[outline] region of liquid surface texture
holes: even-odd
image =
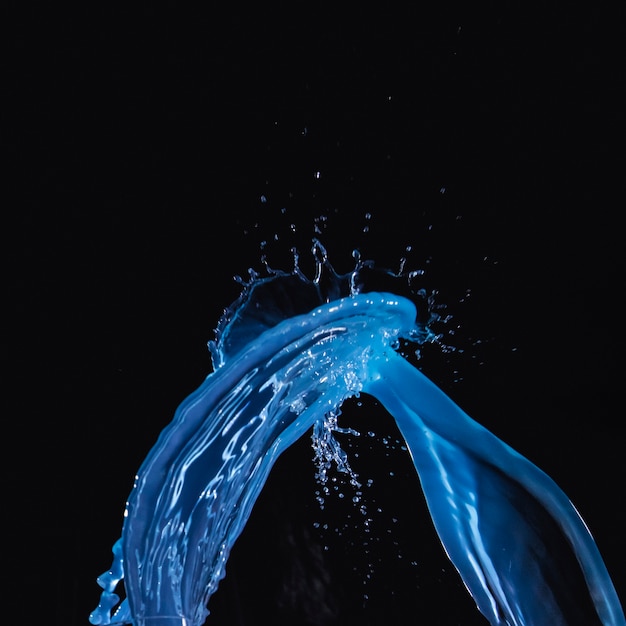
[[[395,419],[414,463],[440,541],[480,611],[493,626],[626,625],[617,594],[591,534],[567,496],[545,473],[472,419],[403,356],[399,346],[427,341],[429,332],[412,300],[400,294],[392,275],[360,261],[350,274],[338,276],[318,247],[317,275],[310,281],[297,269],[253,278],[219,324],[211,348],[214,370],[197,390],[184,400],[141,466],[126,504],[121,539],[113,546],[113,566],[97,580],[103,590],[100,603],[89,618],[93,625],[132,623],[138,626],[201,626],[207,620],[209,600],[223,577],[230,550],[243,528],[278,456],[328,415],[338,414],[345,399],[367,393],[377,399]],[[120,602],[118,586],[124,585],[125,598]]]

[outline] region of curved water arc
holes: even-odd
[[[303,303],[296,300],[287,317],[281,312],[282,322],[250,298],[258,317],[239,307],[225,325],[216,370],[180,407],[141,467],[127,506],[119,562],[123,561],[127,600],[112,619],[144,626],[165,619],[200,626],[207,616],[206,604],[224,574],[229,551],[238,536],[277,456],[310,427],[350,396],[366,391],[381,401],[396,420],[406,440],[426,495],[429,508],[443,545],[481,611],[492,624],[600,624],[622,626],[625,622],[617,595],[591,536],[569,500],[546,475],[471,419],[418,371],[394,351],[396,339],[419,337],[414,304],[394,294],[354,293],[353,282],[332,274],[330,294],[345,293],[345,297],[317,306],[325,298],[318,285],[294,275],[277,274],[266,281],[281,299],[288,276],[290,293],[296,285],[310,293]],[[523,575],[508,573],[502,554],[503,547],[533,569],[538,584],[530,585]],[[531,558],[534,548],[545,545],[545,535],[559,543],[558,551],[541,559]],[[492,518],[523,528],[513,542],[506,542],[500,526],[492,524]],[[104,605],[91,622],[106,624],[112,596],[103,595]],[[559,567],[577,569],[564,591],[560,588]],[[293,315],[295,309],[316,305],[307,312]],[[530,510],[536,519],[531,524],[524,520]],[[545,594],[538,602],[537,589]]]

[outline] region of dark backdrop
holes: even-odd
[[[426,270],[422,281],[453,318],[440,329],[450,350],[426,350],[423,370],[473,416],[552,475],[577,505],[598,543],[621,597],[626,591],[623,484],[624,262],[621,220],[624,203],[624,9],[553,4],[529,9],[501,3],[336,9],[301,3],[288,9],[191,7],[62,7],[50,4],[8,13],[3,146],[10,162],[5,178],[6,396],[4,485],[9,609],[18,611],[14,623],[83,626],[99,598],[95,577],[107,568],[134,473],[181,400],[211,371],[206,344],[224,307],[239,294],[233,276],[261,266],[262,252],[275,267],[289,267],[291,246],[298,246],[306,268],[311,239],[318,232],[339,272],[352,268],[352,249],[394,270],[405,255],[408,267]],[[308,439],[282,457],[229,561],[226,578],[211,602],[210,624],[483,624],[433,535],[410,464],[398,450],[393,422],[372,403],[359,411],[349,405],[342,419],[364,434],[353,441],[354,469],[374,483],[365,491],[367,516],[331,497],[320,511]]]

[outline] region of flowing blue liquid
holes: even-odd
[[[337,414],[345,399],[367,393],[378,399],[396,421],[409,449],[439,538],[481,613],[494,625],[620,625],[626,624],[616,592],[592,536],[569,499],[545,473],[477,423],[398,352],[401,340],[419,343],[428,335],[411,300],[388,291],[364,291],[367,266],[360,265],[349,275],[337,276],[324,258],[312,282],[297,270],[253,281],[219,324],[217,341],[211,346],[215,369],[195,392],[185,399],[141,466],[127,502],[121,539],[115,544],[113,567],[97,580],[103,590],[100,603],[90,617],[92,625],[132,623],[138,626],[202,626],[208,615],[207,603],[222,579],[230,550],[246,523],[277,457],[327,415]],[[126,597],[121,603],[115,589],[123,578]]]

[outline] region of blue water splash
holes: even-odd
[[[585,625],[624,626],[626,622],[616,592],[592,536],[569,499],[547,475],[468,416],[403,356],[401,347],[407,343],[419,346],[432,338],[426,318],[402,292],[397,276],[358,259],[354,271],[337,276],[318,241],[314,244],[317,273],[311,281],[299,270],[297,254],[292,273],[269,270],[267,277],[252,274],[237,302],[227,310],[216,330],[216,339],[210,346],[215,371],[181,405],[140,468],[126,506],[121,539],[113,546],[114,566],[97,580],[104,592],[89,621],[95,625],[132,623],[136,626],[202,626],[208,615],[208,602],[223,577],[230,550],[242,530],[278,456],[313,426],[320,437],[328,437],[328,422],[346,399],[368,393],[378,399],[395,419],[410,452],[439,538],[479,609],[492,625]],[[332,438],[321,441],[321,449],[347,467],[347,460]],[[122,580],[126,596],[121,602],[117,590]]]

